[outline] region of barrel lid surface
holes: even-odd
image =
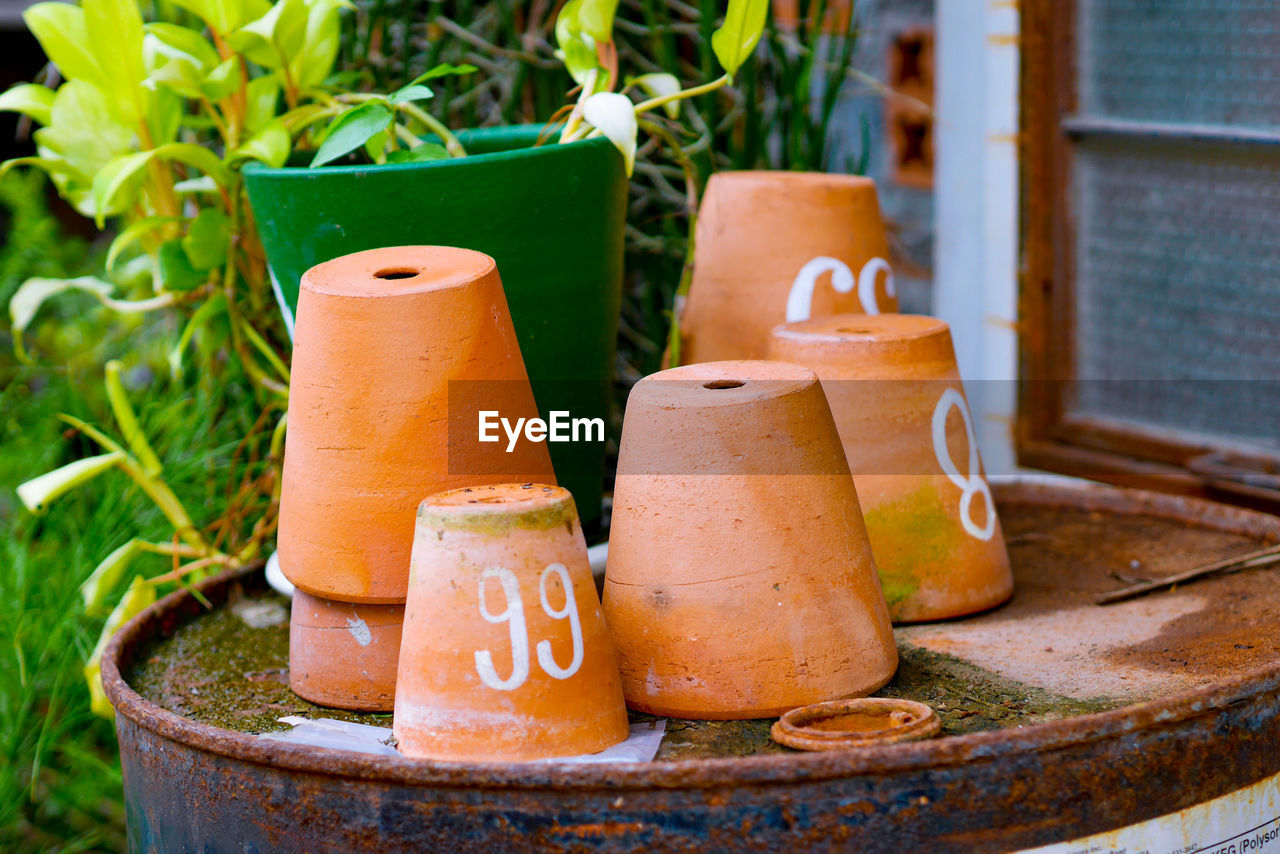
[[[995,486],[1018,586],[1012,603],[972,619],[896,629],[900,646],[959,661],[963,666],[1080,703],[1079,709],[1107,709],[1005,728],[939,737],[931,741],[870,747],[848,752],[790,753],[595,765],[432,762],[393,758],[274,742],[186,718],[139,694],[125,681],[160,638],[169,637],[205,610],[186,592],[173,594],[133,619],[113,638],[103,658],[104,687],[119,713],[157,734],[219,754],[284,768],[417,785],[688,788],[823,779],[947,766],[1110,739],[1221,709],[1280,687],[1280,639],[1273,630],[1280,615],[1280,587],[1267,569],[1210,579],[1109,607],[1092,604],[1094,597],[1136,579],[1156,577],[1280,541],[1280,518],[1203,501],[1088,484],[1025,482]],[[206,581],[202,592],[218,606],[249,588],[266,588],[255,567]]]

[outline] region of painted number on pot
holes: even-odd
[[[997,519],[989,486],[981,474],[978,447],[970,412],[963,397],[957,390],[948,388],[942,395],[935,408],[932,419],[932,436],[935,453],[940,466],[951,482],[961,489],[959,512],[960,522],[968,534],[982,541],[990,540],[994,533]],[[951,457],[947,442],[946,427],[948,417],[952,408],[958,409],[963,422],[968,448],[967,475],[961,474]],[[972,518],[972,504],[975,495],[983,496],[986,516],[983,526],[979,526]]]
[[[897,297],[893,273],[888,263],[883,258],[873,257],[863,265],[856,279],[850,267],[840,260],[825,256],[819,256],[806,263],[797,275],[789,293],[786,312],[786,322],[794,322],[810,319],[813,296],[819,277],[829,272],[831,276],[831,286],[837,293],[849,293],[857,286],[858,298],[864,312],[872,315],[881,313],[877,300],[876,287],[881,272],[885,275],[885,289],[888,297]]]
[[[512,673],[506,678],[501,678],[494,667],[492,651],[484,650],[475,652],[476,671],[484,684],[496,690],[513,691],[527,680],[530,669],[530,646],[523,602],[518,580],[514,574],[505,568],[493,567],[483,571],[479,584],[479,609],[483,618],[491,624],[508,623],[512,661]],[[542,670],[554,679],[567,679],[578,671],[584,659],[584,643],[580,617],[572,584],[567,568],[563,564],[555,563],[544,568],[539,580],[539,600],[544,613],[553,620],[569,620],[572,648],[572,660],[562,668],[557,662],[549,640],[540,640],[536,646],[537,661]],[[490,579],[499,581],[507,606],[501,613],[491,613],[486,604],[486,588]],[[556,578],[565,598],[561,608],[553,607],[548,594],[548,580]]]

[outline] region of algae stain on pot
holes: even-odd
[[[921,586],[922,576],[931,567],[944,566],[956,547],[953,528],[935,485],[930,481],[921,488],[899,499],[880,503],[863,512],[884,595],[892,614],[896,617],[896,609],[913,596]]]

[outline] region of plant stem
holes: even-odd
[[[446,149],[452,157],[465,157],[467,153],[462,145],[456,137],[444,124],[424,110],[411,103],[406,103],[398,105],[404,112],[420,122],[431,131],[441,138]]]
[[[726,75],[713,81],[666,95],[657,97],[643,101],[636,105],[635,112],[639,115],[672,102],[707,94],[730,84],[730,78]]]

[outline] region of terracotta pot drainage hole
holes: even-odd
[[[745,386],[745,382],[736,380],[723,379],[711,381],[703,384],[703,387],[710,390],[718,390],[738,388]]]
[[[412,278],[420,274],[420,271],[406,268],[391,268],[378,271],[374,274],[376,278],[388,280],[396,280]]]
[[[796,749],[814,751],[843,749],[921,739],[935,735],[940,729],[941,721],[930,707],[921,703],[899,699],[861,698],[820,703],[791,710],[782,716],[772,727],[771,736],[779,743]]]

